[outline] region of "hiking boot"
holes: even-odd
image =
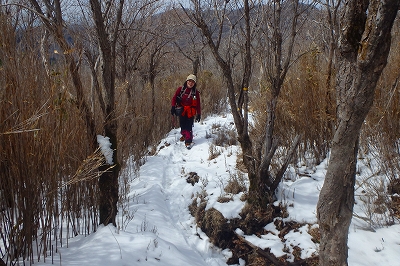
[[[188,142],[186,142],[185,145],[188,150],[190,150],[192,148],[193,144],[194,143]]]
[[[183,136],[181,136],[179,140],[182,142],[185,141],[185,137]]]

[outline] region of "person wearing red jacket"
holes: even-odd
[[[179,116],[180,125],[181,129],[181,135],[180,141],[185,141],[185,145],[188,147],[190,146],[193,140],[193,134],[192,130],[194,121],[199,122],[201,118],[201,111],[200,94],[196,87],[196,75],[190,74],[187,78],[184,84],[178,88],[172,98],[171,105],[171,114]]]

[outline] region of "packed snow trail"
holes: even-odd
[[[53,259],[55,265],[85,265],[108,266],[113,265],[204,266],[225,266],[230,253],[211,246],[208,237],[197,228],[194,219],[190,214],[188,208],[197,192],[201,192],[203,186],[212,185],[216,190],[216,196],[220,195],[219,186],[208,179],[215,176],[229,175],[229,166],[235,167],[236,155],[228,159],[222,157],[211,162],[208,153],[212,139],[205,138],[210,134],[213,118],[208,118],[202,123],[195,123],[193,131],[196,144],[192,149],[188,150],[180,140],[180,129],[173,129],[166,138],[161,141],[154,156],[149,156],[136,175],[132,173],[130,186],[129,209],[119,210],[117,221],[119,229],[112,226],[101,226],[97,232],[85,237],[78,236],[68,240],[68,249],[65,238],[62,247]],[[194,185],[186,182],[186,175],[191,172],[196,172],[203,179]],[[47,258],[45,264],[51,263],[52,258]],[[134,216],[130,221],[128,216]],[[42,265],[43,261],[35,264]]]
[[[208,237],[197,228],[194,219],[190,214],[188,208],[198,193],[206,193],[207,209],[214,208],[221,212],[226,219],[237,218],[244,204],[240,199],[243,192],[233,195],[225,192],[224,188],[232,178],[244,174],[236,171],[236,163],[239,147],[234,145],[224,147],[212,146],[211,142],[219,136],[225,137],[234,127],[231,115],[207,118],[201,123],[196,123],[194,129],[194,140],[197,144],[190,150],[186,149],[184,143],[179,142],[179,129],[172,130],[160,143],[154,156],[147,157],[137,174],[124,172],[131,177],[129,202],[120,208],[117,219],[118,229],[113,226],[101,227],[94,233],[86,237],[81,235],[66,241],[65,225],[63,233],[62,248],[58,242],[58,252],[52,257],[49,252],[44,263],[42,255],[39,262],[35,261],[35,265],[53,265],[134,266],[138,265],[163,266],[226,266],[226,259],[231,256],[230,251],[221,251],[210,244]],[[312,169],[305,164],[296,169],[290,168],[277,193],[279,202],[286,204],[289,216],[282,219],[286,221],[299,221],[306,224],[300,228],[290,231],[284,236],[284,241],[278,236],[280,232],[272,222],[265,226],[266,235],[242,235],[249,241],[260,248],[268,248],[277,256],[287,255],[288,259],[293,259],[294,247],[301,251],[301,258],[311,257],[318,249],[318,244],[313,241],[308,229],[317,227],[315,211],[320,189],[323,183],[327,167],[327,159]],[[400,255],[398,251],[400,235],[400,226],[397,221],[395,225],[375,228],[373,232],[362,230],[370,225],[362,219],[353,217],[349,238],[349,266],[369,266],[374,265],[399,266]],[[196,172],[201,179],[193,185],[185,182],[190,172]],[[365,206],[358,196],[354,211],[362,217]],[[368,168],[359,162],[360,173],[370,178]],[[221,196],[230,198],[230,201],[222,203],[218,200]],[[360,186],[358,190],[361,196],[364,188]],[[240,266],[245,266],[244,260],[239,260]],[[298,172],[308,175],[298,176]],[[129,167],[122,170],[128,171]]]
[[[194,171],[204,178],[217,173],[207,172],[208,152],[211,140],[206,139],[207,131],[209,131],[211,125],[207,125],[212,121],[206,121],[202,125],[196,123],[194,129],[194,137],[196,144],[194,148],[189,150],[185,147],[184,143],[179,141],[180,136],[179,129],[172,130],[168,136],[159,145],[157,155],[148,158],[147,162],[141,167],[139,181],[136,186],[131,188],[134,191],[149,204],[158,204],[153,210],[161,210],[157,213],[152,212],[145,214],[149,221],[161,221],[162,223],[154,226],[162,232],[170,232],[164,237],[158,236],[163,239],[171,239],[171,245],[178,247],[184,258],[189,258],[190,264],[177,264],[176,260],[164,265],[226,265],[226,257],[209,243],[208,238],[196,227],[194,218],[189,213],[188,206],[193,201],[193,197],[197,192],[201,193],[201,180],[197,186],[193,186],[186,181],[187,174]],[[146,194],[150,191],[154,191],[147,198]],[[140,187],[143,187],[144,193],[141,193]],[[154,186],[150,190],[148,186]],[[186,249],[181,249],[186,246]]]

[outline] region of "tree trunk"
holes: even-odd
[[[200,65],[200,58],[198,54],[197,53],[194,57],[194,61],[193,59],[192,64],[193,74],[196,76],[198,76],[198,72]]]
[[[359,136],[362,124],[372,105],[376,84],[385,65],[390,48],[390,33],[399,5],[399,0],[391,0],[384,2],[376,0],[368,2],[361,0],[348,0],[345,5],[344,14],[342,24],[341,40],[338,52],[337,96],[338,112],[338,127],[333,138],[331,156],[324,184],[321,191],[317,208],[317,215],[321,233],[320,252],[320,265],[347,265],[348,250],[347,245],[348,231],[352,216],[354,201],[354,188]]]
[[[208,44],[215,59],[222,70],[227,85],[229,105],[230,105],[243,155],[243,162],[248,173],[250,183],[248,203],[258,210],[266,210],[287,167],[287,163],[292,157],[299,142],[299,137],[296,137],[284,163],[276,176],[272,176],[269,171],[271,161],[275,153],[278,143],[273,137],[274,132],[276,107],[281,88],[289,67],[292,55],[294,40],[297,32],[296,29],[298,13],[298,1],[294,1],[293,6],[293,10],[294,14],[292,22],[292,30],[289,38],[287,52],[284,56],[282,53],[282,25],[280,16],[281,8],[281,0],[274,0],[274,18],[273,25],[274,31],[272,56],[275,60],[270,65],[267,79],[272,85],[273,94],[270,101],[266,103],[268,110],[268,119],[266,127],[267,133],[264,140],[266,148],[263,152],[255,151],[253,143],[249,135],[248,114],[248,108],[249,102],[248,92],[252,69],[252,61],[251,46],[254,40],[252,34],[255,23],[251,21],[252,17],[251,12],[253,2],[246,0],[243,3],[243,21],[242,36],[244,36],[243,44],[241,52],[243,60],[243,77],[238,98],[236,103],[237,93],[233,77],[233,68],[231,64],[231,59],[227,51],[220,51],[222,29],[226,27],[223,23],[227,21],[226,17],[222,16],[217,19],[221,24],[219,25],[220,31],[219,35],[216,37],[207,24],[202,13],[203,8],[199,2],[193,2],[195,5],[195,13],[189,14],[189,12],[185,11],[191,21],[199,28],[206,39]],[[215,12],[222,15],[225,12]],[[231,29],[235,28],[233,23]],[[235,38],[231,37],[226,39]]]
[[[111,122],[105,125],[105,135],[110,138],[111,148],[114,151],[113,156],[113,161],[115,166],[101,175],[99,179],[100,200],[99,204],[100,222],[105,225],[112,224],[116,226],[117,205],[119,189],[118,184],[118,175],[119,177],[120,166],[117,160],[117,133],[116,135],[117,128],[117,124],[115,120],[115,122]],[[105,170],[110,166],[105,165],[101,167],[100,171]]]
[[[113,154],[113,162],[115,165],[110,172],[104,172],[99,179],[100,199],[100,223],[107,225],[111,223],[116,227],[116,221],[118,194],[118,178],[120,167],[117,154],[117,133],[118,125],[116,116],[115,99],[115,64],[116,56],[115,54],[116,42],[118,35],[118,31],[122,15],[122,9],[124,4],[124,0],[120,0],[117,9],[115,16],[115,26],[112,33],[107,31],[101,6],[100,1],[96,0],[90,0],[90,4],[95,25],[101,53],[102,63],[102,81],[104,89],[104,97],[105,109],[102,110],[104,115],[104,123],[103,127],[105,136],[109,137]]]

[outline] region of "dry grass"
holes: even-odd
[[[399,30],[400,20],[397,19],[393,28],[393,33],[392,48],[389,55],[388,64],[384,70],[377,86],[374,103],[369,113],[363,126],[360,141],[361,156],[365,155],[373,157],[376,162],[370,170],[379,174],[383,178],[377,183],[376,178],[371,178],[365,186],[367,189],[363,196],[364,201],[368,201],[366,212],[368,218],[372,217],[370,223],[373,225],[382,224],[376,222],[373,217],[379,216],[381,221],[385,221],[389,224],[393,223],[395,219],[399,219],[398,215],[399,211],[396,197],[392,196],[400,191],[398,184],[400,179],[400,95],[399,91],[400,85],[400,54],[399,50],[400,44]],[[390,216],[387,215],[389,211]]]
[[[0,17],[0,133],[0,226],[2,230],[2,255],[7,264],[11,264],[21,257],[23,261],[34,261],[50,255],[50,245],[63,246],[68,244],[69,238],[79,234],[89,234],[96,230],[98,225],[98,198],[97,169],[103,162],[101,155],[93,152],[82,117],[74,100],[74,91],[69,73],[61,57],[56,57],[51,67],[51,76],[47,75],[40,57],[38,34],[17,36],[11,18],[2,13]],[[285,147],[297,132],[304,136],[294,163],[303,161],[311,154],[315,165],[325,158],[333,132],[335,109],[334,93],[324,85],[326,63],[319,53],[311,53],[299,59],[286,78],[278,106],[276,130],[275,135]],[[171,98],[177,87],[182,85],[190,70],[172,68],[156,79],[155,92],[138,71],[132,71],[127,79],[116,81],[116,95],[118,127],[118,154],[122,167],[134,168],[141,165],[157,143],[173,126],[169,112]],[[393,45],[388,64],[379,82],[374,105],[364,124],[360,145],[365,153],[374,153],[391,186],[391,196],[377,197],[375,202],[389,204],[394,216],[399,218],[399,200],[396,196],[400,170],[399,146],[400,132],[400,78],[399,19],[393,29]],[[221,78],[210,71],[205,70],[198,74],[198,88],[201,92],[203,116],[224,112],[227,108],[225,84]],[[199,224],[223,247],[231,244],[227,241],[231,235],[225,229],[226,221],[215,210],[205,213],[204,193],[196,198],[191,209]],[[262,149],[266,117],[265,104],[269,89],[267,85],[263,85],[250,93],[251,111],[254,116],[254,126],[251,133],[255,149]],[[209,157],[219,156],[215,146],[223,147],[237,144],[236,134],[234,130],[215,125],[213,134],[217,135]],[[275,210],[270,209],[265,213],[252,212],[243,224],[251,232],[256,231],[273,218]],[[129,201],[126,197],[129,190],[130,174],[122,174],[121,179],[120,206],[124,211]],[[82,59],[81,74],[87,100],[92,99],[89,89],[91,85],[87,67]],[[93,101],[93,112],[96,122],[96,133],[102,134],[103,122],[98,101]],[[240,176],[229,181],[225,192],[234,194],[244,190]],[[125,224],[134,216],[127,211],[127,217]],[[238,168],[244,171],[242,162],[238,159]],[[29,32],[37,32],[41,29],[32,27]],[[53,230],[56,226],[60,229],[56,235]],[[272,165],[279,165],[279,160]],[[27,209],[26,202],[30,203]]]
[[[210,161],[216,158],[221,155],[221,150],[215,146],[215,145],[211,143],[209,147],[209,155],[208,160]]]
[[[214,138],[213,143],[218,146],[224,147],[228,146],[237,145],[238,143],[237,138],[237,134],[235,130],[226,126],[222,126],[215,130],[214,134],[216,134],[216,138]]]
[[[247,191],[246,182],[246,177],[243,173],[238,171],[236,174],[231,174],[228,182],[224,189],[225,192],[227,193],[234,194],[232,195],[238,194],[241,192],[245,192]]]
[[[329,150],[329,141],[332,137],[332,132],[334,120],[334,110],[335,106],[333,93],[324,86],[324,77],[321,73],[321,70],[324,66],[324,62],[317,53],[310,53],[300,58],[297,64],[293,65],[289,72],[281,92],[277,107],[274,138],[279,139],[281,147],[289,147],[297,133],[303,136],[296,155],[293,161],[296,162],[305,160],[305,155],[312,155],[315,165],[323,160]],[[255,120],[254,126],[250,132],[255,144],[255,149],[262,149],[265,137],[265,127],[267,116],[265,104],[269,95],[269,89],[268,84],[262,84],[258,92],[254,92],[251,96],[251,107]]]
[[[5,261],[10,263],[20,257],[26,260],[32,260],[33,249],[38,251],[38,257],[49,256],[50,245],[60,245],[59,238],[54,239],[53,234],[54,227],[59,227],[61,232],[66,228],[67,235],[62,236],[67,238],[77,234],[88,234],[97,228],[98,222],[96,217],[97,189],[92,180],[96,175],[91,168],[86,168],[88,164],[81,165],[88,153],[84,131],[79,114],[68,101],[59,98],[59,94],[55,91],[43,89],[56,86],[53,80],[45,78],[38,79],[37,75],[42,73],[40,67],[31,70],[20,68],[10,69],[13,63],[3,61],[5,65],[1,75],[7,77],[5,81],[5,90],[2,96],[0,133],[0,140],[2,148],[1,153],[0,173],[1,209],[2,213],[0,221],[3,232],[2,237],[6,256]],[[34,57],[24,56],[25,65],[40,65]],[[25,202],[30,202],[28,207]],[[61,217],[66,218],[65,222]],[[80,200],[84,196],[84,201]]]
[[[225,89],[225,85],[219,77],[214,75],[211,71],[204,71],[198,74],[198,88],[201,93],[202,109],[202,113],[203,117],[210,115],[219,114],[227,110],[227,90]]]
[[[16,35],[6,16],[0,15],[1,32],[0,39],[0,131],[0,225],[2,229],[2,246],[1,255],[7,264],[11,264],[18,260],[33,262],[50,255],[50,246],[67,246],[70,238],[79,234],[89,234],[96,230],[99,223],[98,197],[99,193],[97,177],[101,174],[98,169],[104,162],[103,155],[93,149],[81,116],[74,99],[74,91],[67,67],[63,63],[62,56],[56,57],[51,67],[51,75],[48,76],[39,57],[38,35],[19,37],[19,45],[15,44]],[[142,163],[149,151],[172,127],[169,111],[171,94],[179,84],[175,83],[176,77],[171,77],[169,81],[157,83],[154,93],[148,85],[140,81],[140,77],[133,75],[129,80],[117,81],[116,95],[118,127],[118,155],[123,168],[132,168],[131,174],[121,174],[120,183],[120,206],[125,216],[121,225],[122,229],[133,217],[133,211],[127,210],[129,185],[136,167]],[[91,81],[84,59],[80,68],[86,98],[89,102],[94,98],[90,94]],[[96,124],[96,134],[104,134],[99,103],[95,100],[92,106]],[[56,234],[53,228],[59,228]],[[32,28],[32,32],[40,30]],[[26,202],[30,203],[27,209]]]

